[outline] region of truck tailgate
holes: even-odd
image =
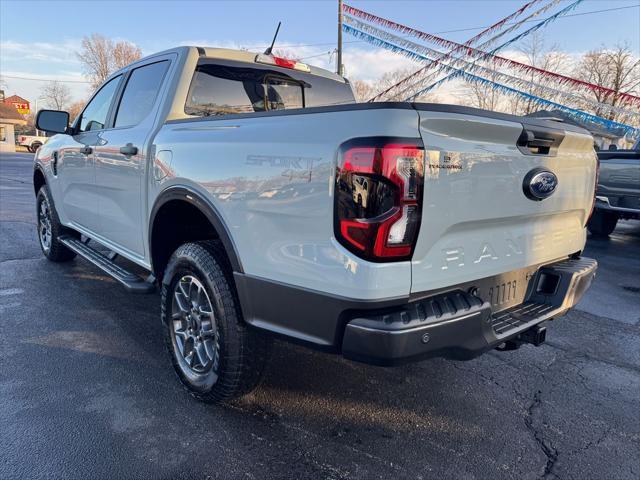
[[[592,138],[586,131],[557,122],[522,118],[513,116],[452,113],[417,107],[419,114],[420,130],[425,150],[424,194],[421,226],[412,262],[412,293],[428,291],[492,276],[559,259],[583,249],[586,235],[584,227],[592,207],[597,161]],[[536,169],[552,172],[557,178],[557,187],[549,197],[541,200],[528,197],[531,172]]]

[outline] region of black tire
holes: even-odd
[[[30,149],[31,153],[35,153],[40,146],[42,146],[42,143],[36,142],[34,142],[30,147]]]
[[[45,183],[38,192],[36,204],[37,226],[37,233],[42,252],[47,259],[54,262],[66,262],[75,258],[76,253],[70,250],[58,240],[61,235],[70,235],[78,237],[79,234],[61,225],[47,185]],[[48,226],[43,212],[43,203],[47,204],[48,212]],[[48,227],[48,236],[42,231]],[[49,239],[48,244],[45,239],[47,236]]]
[[[216,241],[205,241],[196,243],[187,243],[179,247],[170,258],[163,280],[161,294],[161,314],[165,343],[170,355],[171,361],[178,378],[190,394],[199,400],[210,403],[218,403],[242,396],[250,392],[259,384],[268,359],[271,342],[269,337],[249,329],[243,320],[228,260],[220,243]],[[198,293],[199,297],[208,300],[213,314],[209,334],[206,338],[215,340],[214,346],[206,350],[216,352],[207,361],[212,363],[210,367],[196,359],[202,371],[195,371],[195,366],[189,364],[184,352],[190,351],[192,358],[196,357],[196,347],[204,343],[203,326],[194,326],[194,330],[198,329],[197,337],[182,338],[186,333],[185,321],[188,325],[196,321],[178,305],[185,300],[193,311],[192,294],[185,295],[179,287],[196,278],[198,291],[202,288],[207,294]]]
[[[601,210],[596,210],[593,214],[587,225],[588,229],[593,236],[600,237],[608,237],[614,230],[619,218],[618,214]]]

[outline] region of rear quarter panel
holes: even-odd
[[[168,123],[162,128],[155,140],[156,162],[166,175],[162,180],[153,182],[149,191],[150,207],[164,189],[177,185],[187,186],[209,197],[227,225],[246,274],[270,280],[346,297],[370,299],[409,295],[411,280],[411,262],[376,264],[357,259],[336,242],[333,233],[333,187],[337,147],[351,138],[369,136],[419,137],[417,112],[411,109],[379,109],[370,110],[296,114]]]

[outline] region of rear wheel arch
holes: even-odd
[[[215,207],[203,196],[191,188],[181,187],[170,187],[162,192],[157,198],[151,211],[149,226],[149,248],[152,270],[158,278],[162,278],[171,254],[183,243],[198,241],[219,239],[222,244],[232,269],[236,272],[243,272],[242,265],[228,230],[221,216]]]

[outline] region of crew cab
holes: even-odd
[[[215,402],[239,396],[257,386],[274,335],[359,361],[386,366],[435,356],[467,360],[496,347],[505,350],[545,341],[545,321],[561,316],[578,302],[594,278],[597,262],[582,256],[593,200],[597,162],[591,135],[575,126],[457,106],[413,103],[356,103],[348,80],[331,72],[271,55],[212,48],[182,47],[149,56],[109,76],[71,126],[66,112],[41,110],[37,119],[39,129],[57,133],[36,153],[34,175],[40,245],[47,259],[62,263],[80,254],[133,292],[148,293],[159,287],[162,325],[171,360],[181,382],[198,399]],[[131,263],[146,271],[144,277],[133,273]]]
[[[628,150],[610,150],[598,152],[599,166],[599,178],[596,190],[596,199],[595,210],[588,224],[588,229],[594,236],[607,237],[613,232],[619,219],[640,219],[640,138],[633,148]]]

